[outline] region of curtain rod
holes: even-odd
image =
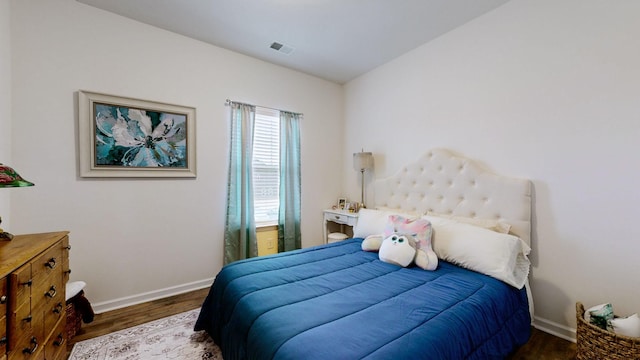
[[[226,106],[230,106],[232,103],[236,103],[246,105],[264,108],[278,111],[282,111],[303,116],[303,113],[299,113],[270,107],[259,105],[255,105],[242,102],[235,101],[228,99],[226,99],[225,104]]]

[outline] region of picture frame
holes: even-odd
[[[347,203],[347,199],[345,198],[339,198],[338,201],[338,209],[341,210],[345,210],[346,205]]]
[[[80,177],[179,177],[196,178],[196,140],[195,123],[196,109],[191,107],[80,90],[78,94],[78,141]]]

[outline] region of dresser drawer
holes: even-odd
[[[48,304],[47,305],[56,303],[61,300],[64,301],[64,297],[65,289],[63,285],[62,268],[59,269],[47,277],[32,285],[31,299],[33,307],[43,304]]]
[[[61,245],[62,243],[62,253],[63,261],[62,265],[63,279],[63,283],[65,284],[69,281],[70,273],[71,273],[69,263],[69,255],[71,248],[70,244],[69,243],[69,238],[70,237],[66,236],[62,239]]]
[[[45,319],[45,333],[50,334],[53,330],[56,325],[62,320],[66,320],[66,307],[61,301],[55,305],[49,308],[45,309],[44,317]]]
[[[53,246],[40,256],[36,257],[32,263],[32,278],[34,283],[39,283],[49,276],[55,273],[61,274],[63,260],[62,253],[62,247],[58,245]]]
[[[0,281],[0,360],[2,360],[7,349],[8,340],[7,333],[7,311],[8,295],[7,278],[1,278]]]
[[[57,323],[57,324],[51,337],[45,346],[44,352],[47,360],[60,360],[65,359],[66,354],[65,331],[65,321],[61,321]]]
[[[14,294],[9,300],[9,312],[13,311],[24,304],[30,302],[31,286],[33,282],[31,275],[31,264],[28,263],[13,272],[10,276],[10,294]]]
[[[63,294],[59,294],[56,301],[41,304],[33,311],[34,315],[34,320],[41,321],[42,329],[36,330],[36,326],[34,324],[34,332],[36,336],[46,337],[51,333],[58,322],[66,316],[66,308],[64,296]]]
[[[0,317],[1,317],[5,316],[7,312],[7,308],[8,300],[9,300],[8,293],[7,278],[0,278]]]
[[[2,355],[6,353],[8,340],[6,330],[7,329],[6,318],[7,317],[3,316],[1,317],[0,318],[0,360],[2,357]]]
[[[42,316],[36,316],[31,310],[29,306],[22,306],[12,316],[15,320],[15,326],[11,327],[13,331],[10,335],[8,351],[9,350],[8,360],[25,360],[44,359],[44,353],[42,350],[42,336],[39,336],[33,332],[35,325],[42,320]]]
[[[32,332],[32,324],[34,321],[31,311],[30,303],[26,302],[9,314],[9,329],[10,327],[9,336],[8,349],[13,350],[17,348],[21,338],[31,336]]]
[[[17,347],[9,352],[8,360],[45,360],[45,353],[43,350],[43,344],[41,343],[41,339],[38,339],[34,336],[26,336],[21,338],[19,343]]]
[[[65,289],[62,280],[62,268],[58,267],[47,277],[43,279],[32,287],[31,304],[34,322],[32,326],[34,335],[39,338],[46,338],[53,329],[59,317],[52,311],[59,306],[64,310],[65,296]]]
[[[61,240],[61,245],[63,252],[63,257],[68,258],[69,252],[71,248],[70,245],[69,238],[68,236],[64,236]]]
[[[342,224],[348,224],[349,222],[349,218],[348,216],[343,214],[339,214],[333,213],[328,216],[327,220]]]

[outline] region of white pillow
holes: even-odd
[[[508,234],[511,228],[511,225],[503,221],[492,219],[473,218],[453,215],[451,214],[443,214],[432,212],[427,212],[427,216],[435,216],[450,219],[484,228],[498,232]]]
[[[624,335],[631,337],[640,337],[640,319],[636,313],[626,318],[615,318],[610,321],[611,326],[616,334]]]
[[[353,231],[353,238],[365,238],[370,235],[376,235],[381,234],[384,232],[389,215],[401,215],[407,218],[416,218],[416,216],[409,215],[400,211],[382,210],[378,210],[363,208],[358,213],[358,219]]]
[[[433,249],[439,258],[498,279],[519,289],[523,287],[529,274],[530,262],[527,256],[531,249],[525,242],[516,236],[500,233],[476,226],[459,222],[454,220],[431,216],[424,216],[431,222],[433,230],[432,241]]]

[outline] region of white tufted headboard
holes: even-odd
[[[531,181],[524,179],[510,178],[494,174],[484,169],[472,160],[456,155],[446,149],[435,149],[428,152],[415,162],[404,166],[395,176],[374,181],[375,203],[376,207],[384,207],[422,213],[431,212],[483,219],[499,219],[511,225],[511,233],[519,237],[530,245],[531,229]]]

